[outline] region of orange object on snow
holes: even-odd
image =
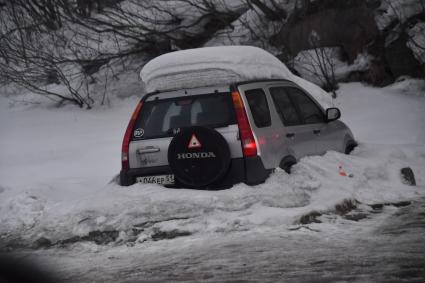
[[[346,177],[349,175],[342,169],[342,166],[339,166],[339,175]]]

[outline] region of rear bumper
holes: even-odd
[[[235,184],[243,182],[250,185],[255,185],[264,182],[272,171],[265,169],[260,157],[256,156],[257,157],[239,158],[231,159],[230,168],[224,177],[218,182],[210,185],[205,189],[221,189],[230,187]],[[120,184],[123,186],[130,186],[136,182],[136,178],[142,176],[161,175],[172,174],[170,167],[168,166],[164,166],[141,168],[137,168],[125,170],[121,170],[120,175]],[[176,184],[172,187],[182,187],[176,178]]]

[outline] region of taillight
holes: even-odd
[[[245,157],[256,156],[257,154],[257,146],[251,129],[245,109],[243,102],[240,95],[238,91],[232,92],[232,97],[236,113],[239,129],[241,142],[242,144],[243,154]]]
[[[129,145],[132,133],[138,116],[141,110],[143,103],[141,100],[136,107],[136,108],[133,113],[129,122],[123,139],[122,148],[122,153],[121,157],[122,165],[122,169],[129,169]]]

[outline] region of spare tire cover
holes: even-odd
[[[168,150],[168,159],[171,169],[175,176],[183,185],[194,188],[200,188],[205,187],[217,181],[225,175],[229,167],[230,161],[230,153],[228,144],[222,135],[215,130],[203,127],[195,126],[194,127],[182,128],[180,132],[173,137]]]

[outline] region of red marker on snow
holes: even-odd
[[[341,164],[339,167],[339,175],[346,177],[349,175],[343,170]]]

